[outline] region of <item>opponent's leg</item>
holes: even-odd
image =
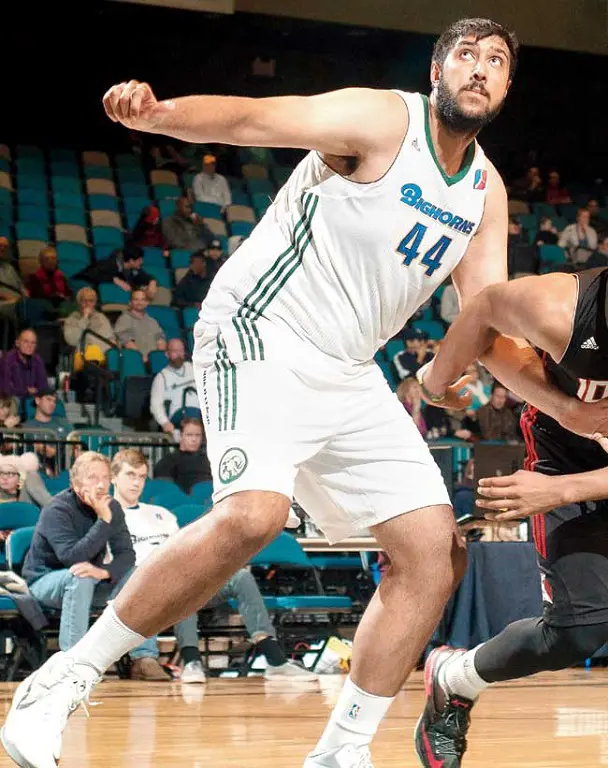
[[[305,768],[316,766],[357,766],[361,760],[365,760],[369,744],[392,701],[416,663],[439,621],[447,601],[463,575],[466,567],[466,551],[449,506],[435,506],[413,511],[376,526],[372,530],[391,563],[361,621],[354,641],[352,669],[328,724],[316,748],[307,758]]]
[[[142,564],[117,597],[83,639],[66,654],[57,654],[18,687],[2,733],[3,744],[17,764],[26,768],[55,768],[61,747],[61,736],[69,715],[89,693],[103,671],[115,661],[151,636],[191,614],[208,601],[236,570],[240,568],[281,531],[286,521],[291,500],[279,493],[248,491],[231,495],[219,503],[213,512],[182,530]],[[34,731],[38,738],[30,739]]]
[[[581,662],[590,656],[608,640],[608,623],[564,627],[548,625],[542,618],[532,618],[514,622],[489,641],[470,651],[456,650],[445,648],[435,650],[427,661],[426,669],[428,702],[416,733],[416,746],[423,765],[431,768],[440,760],[445,760],[445,768],[458,768],[466,748],[466,732],[468,728],[468,715],[477,697],[490,683],[526,677],[541,671],[560,670]]]

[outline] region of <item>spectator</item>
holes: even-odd
[[[43,509],[35,529],[31,547],[25,558],[23,573],[32,594],[46,608],[61,609],[59,646],[62,651],[68,651],[87,633],[92,609],[102,609],[110,598],[115,597],[128,578],[135,564],[135,555],[120,504],[109,497],[110,479],[110,462],[105,456],[87,451],[75,461],[70,473],[70,488],[58,494]],[[131,676],[137,679],[169,680],[155,658],[154,642],[147,640],[130,654],[134,658]]]
[[[4,395],[0,395],[0,429],[10,429],[16,427],[20,422],[20,417],[18,411],[18,404],[14,397]]]
[[[154,418],[163,431],[175,437],[177,427],[175,423],[184,409],[197,409],[200,413],[192,363],[185,360],[186,355],[184,342],[180,339],[171,339],[167,345],[167,357],[170,364],[157,374],[153,381],[151,392],[150,410]]]
[[[577,265],[583,264],[587,262],[592,252],[596,250],[598,242],[597,232],[590,225],[590,212],[585,208],[580,208],[577,213],[576,223],[567,226],[560,235],[559,242],[559,246],[565,249],[569,259],[572,264]]]
[[[468,409],[458,425],[456,427],[454,431],[454,438],[471,442],[481,439],[481,429],[478,418],[478,412]]]
[[[397,389],[396,393],[399,400],[410,415],[414,423],[424,438],[426,438],[427,432],[427,427],[425,419],[423,415],[423,402],[421,396],[421,389],[418,381],[413,375],[401,381]]]
[[[128,244],[125,248],[114,251],[109,258],[98,262],[79,273],[75,277],[86,281],[96,286],[102,283],[113,283],[124,290],[130,292],[136,288],[144,289],[150,299],[153,299],[157,291],[157,284],[154,278],[143,270],[143,250],[135,244]]]
[[[188,271],[180,281],[175,288],[173,302],[176,306],[181,308],[188,307],[199,307],[206,296],[211,283],[211,279],[208,275],[206,252],[202,249],[191,254],[190,261],[190,267]]]
[[[543,216],[540,220],[539,230],[535,237],[535,244],[538,246],[545,244],[546,245],[558,245],[559,234],[551,218],[547,216]]]
[[[217,204],[223,209],[232,204],[232,197],[229,185],[226,179],[223,175],[216,173],[217,161],[216,157],[211,154],[203,155],[202,172],[196,175],[193,181],[193,194],[196,201]]]
[[[84,287],[77,292],[76,299],[79,309],[68,316],[64,323],[63,332],[66,343],[77,349],[75,364],[75,370],[79,370],[82,366],[82,348],[84,343],[84,359],[100,362],[105,361],[105,354],[116,340],[113,329],[107,316],[96,310],[97,300],[97,295],[94,289],[89,287]],[[87,331],[91,331],[103,337],[106,341],[88,334],[84,336]]]
[[[191,250],[195,251],[206,248],[208,244],[213,238],[211,231],[206,227],[202,218],[193,212],[191,204],[187,197],[183,197],[177,200],[176,211],[172,216],[165,217],[162,227],[167,244],[169,248]]]
[[[41,507],[50,502],[52,498],[38,472],[39,466],[36,454],[27,452],[18,456],[14,455],[0,456],[0,502],[17,501],[29,503]]]
[[[608,267],[608,236],[604,236],[598,244],[597,248],[593,253],[587,262],[586,267],[591,268]]]
[[[48,389],[48,383],[44,363],[41,357],[36,353],[37,339],[36,333],[30,329],[24,329],[19,335],[12,350],[0,358],[0,392],[20,398],[29,395],[35,395],[40,391]]]
[[[521,224],[516,218],[510,216],[508,227],[508,242],[507,246],[508,266],[508,272],[510,276],[520,273],[530,274],[538,272],[538,253],[536,247],[529,244],[527,238],[524,234]]]
[[[205,255],[207,259],[207,271],[211,282],[214,279],[218,271],[228,258],[223,251],[221,240],[217,239],[212,239],[205,251]]]
[[[477,412],[481,433],[481,439],[486,440],[511,441],[516,440],[517,426],[517,420],[512,410],[507,407],[508,390],[496,382],[492,390],[490,402],[480,408]]]
[[[64,274],[57,266],[57,253],[55,247],[47,246],[40,251],[39,258],[40,268],[30,276],[28,283],[29,296],[33,299],[42,299],[57,307],[72,296],[72,290]]]
[[[172,479],[185,493],[189,493],[191,489],[196,483],[213,479],[205,447],[203,443],[204,431],[202,420],[192,417],[182,420],[179,446],[178,450],[167,455],[158,462],[154,470],[154,478]]]
[[[608,235],[608,223],[599,215],[601,210],[598,199],[593,198],[588,201],[587,206],[586,206],[590,214],[590,226],[597,231],[598,238],[602,238],[603,236]]]
[[[62,438],[66,437],[73,429],[72,425],[64,418],[56,414],[57,400],[57,393],[52,389],[48,389],[39,392],[35,397],[35,402],[36,408],[34,417],[28,420],[23,424],[24,428],[41,429],[51,429],[59,433]]]
[[[393,360],[397,373],[400,379],[404,379],[414,375],[420,367],[432,359],[432,355],[428,350],[428,335],[417,329],[409,327],[405,329],[403,335],[406,346],[406,350],[396,354]]]
[[[446,285],[441,296],[440,315],[441,318],[447,325],[451,325],[459,314],[460,308],[458,297],[455,287],[451,281],[450,283]]]
[[[143,209],[138,220],[133,229],[131,238],[133,243],[140,247],[158,247],[164,249],[166,248],[166,241],[162,231],[160,212],[159,208],[155,206],[146,206]]]
[[[11,262],[11,253],[9,241],[6,237],[0,236],[0,316],[9,316],[14,317],[15,304],[23,297],[28,296],[22,279]]]
[[[151,351],[156,350],[165,351],[167,346],[166,339],[164,332],[156,320],[148,314],[147,309],[149,301],[145,290],[134,288],[131,294],[129,309],[121,314],[115,325],[115,333],[121,345],[128,349],[138,350],[146,362]]]
[[[567,189],[561,185],[560,174],[554,170],[549,173],[548,177],[546,197],[546,202],[552,205],[567,204],[572,202],[571,197]]]
[[[115,498],[122,506],[135,551],[137,567],[146,560],[149,555],[179,531],[176,517],[169,511],[161,507],[140,503],[140,499],[148,472],[148,461],[139,450],[127,449],[117,453],[112,462],[112,474]],[[268,662],[266,677],[295,677],[312,680],[318,676],[288,661],[277,641],[275,632],[256,581],[248,569],[241,569],[221,588],[209,605],[215,605],[234,599],[257,651],[264,654]],[[174,626],[175,636],[185,664],[181,679],[182,683],[204,683],[205,677],[200,658],[196,613]]]
[[[475,411],[488,403],[491,397],[491,388],[488,384],[484,383],[480,376],[479,368],[477,363],[473,363],[466,369],[466,373],[472,380],[464,386],[464,391],[470,393],[472,397],[472,402],[468,410]]]
[[[511,191],[511,197],[515,199],[523,200],[531,203],[543,201],[545,195],[545,191],[539,168],[535,166],[531,166],[524,177],[514,182]]]

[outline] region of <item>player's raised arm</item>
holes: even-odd
[[[110,119],[133,129],[166,135],[190,142],[215,142],[246,146],[291,147],[313,150],[340,156],[360,156],[370,151],[379,150],[396,152],[408,128],[408,110],[400,96],[390,91],[361,88],[352,88],[311,96],[287,96],[257,99],[240,97],[207,95],[188,96],[159,102],[148,84],[131,81],[113,86],[103,97],[104,108]]]

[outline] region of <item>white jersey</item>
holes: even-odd
[[[175,515],[163,507],[141,503],[133,507],[124,508],[125,521],[130,534],[136,558],[137,567],[159,546],[165,543],[169,537],[178,532],[179,526]]]
[[[311,152],[301,161],[253,233],[219,271],[203,305],[195,331],[195,361],[211,364],[218,345],[230,361],[300,359],[308,353],[349,367],[370,361],[379,347],[396,334],[460,262],[482,219],[486,192],[487,172],[485,155],[475,140],[469,147],[460,172],[449,178],[438,163],[430,136],[428,98],[419,94],[398,92],[408,107],[410,128],[390,169],[380,180],[370,183],[352,182],[330,169],[317,152]]]
[[[200,408],[197,395],[192,363],[185,362],[179,369],[169,365],[160,371],[154,378],[151,391],[151,412],[157,423],[161,426],[171,419],[175,413],[183,407]]]

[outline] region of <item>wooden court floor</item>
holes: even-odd
[[[304,755],[314,745],[341,686],[340,676],[325,676],[320,683],[290,683],[257,679],[212,680],[204,686],[181,686],[176,683],[134,683],[109,679],[97,688],[93,698],[102,704],[92,707],[89,719],[81,709],[69,720],[60,768],[263,768],[301,768]],[[608,671],[598,669],[543,674],[529,680],[497,686],[484,695],[475,709],[469,749],[463,768],[566,768],[608,765]],[[422,675],[416,672],[400,694],[373,745],[374,768],[413,767],[418,765],[412,745],[412,732],[423,702]],[[6,684],[0,685],[0,715],[4,718],[14,686]],[[12,762],[2,753],[0,766],[13,766]]]

